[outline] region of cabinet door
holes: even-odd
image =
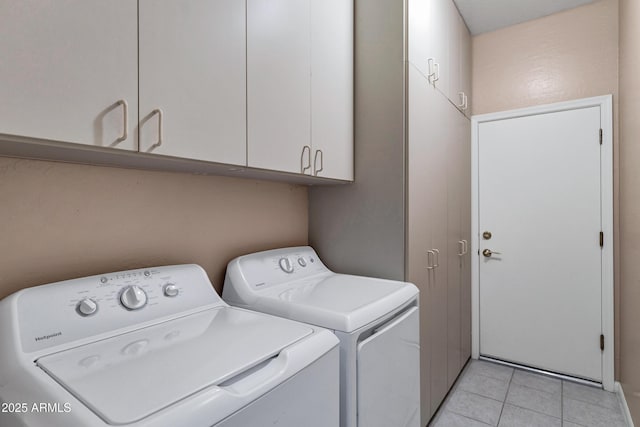
[[[448,123],[451,127],[450,137],[447,141],[447,178],[446,182],[447,190],[447,256],[448,264],[447,287],[447,332],[448,338],[447,351],[447,380],[449,387],[453,385],[461,369],[461,275],[463,251],[461,224],[462,181],[463,169],[462,137],[464,123],[467,119],[455,108],[449,104],[447,108]]]
[[[460,70],[461,64],[460,50],[461,42],[461,33],[460,29],[463,21],[453,1],[449,1],[447,11],[448,29],[447,45],[448,57],[448,65],[446,69],[449,79],[449,86],[446,93],[448,98],[461,109],[461,99],[460,92],[462,91],[461,86]]]
[[[409,82],[408,101],[407,210],[407,280],[415,284],[420,289],[420,329],[421,425],[425,427],[432,415],[431,398],[431,336],[435,326],[431,324],[431,307],[433,283],[432,270],[428,270],[427,251],[432,250],[431,199],[430,188],[437,179],[434,169],[429,166],[431,140],[435,137],[432,133],[434,124],[431,115],[434,107],[435,91],[422,74],[414,66],[408,69]]]
[[[248,165],[252,167],[297,173],[301,173],[302,165],[310,167],[306,173],[311,173],[311,151],[303,148],[310,145],[311,132],[310,123],[310,0],[247,0],[247,53]]]
[[[67,0],[43,2],[36,0],[0,0],[0,50],[2,57],[0,70],[0,134],[62,141],[86,145],[133,150],[137,149],[134,127],[137,120],[137,4],[135,0],[114,1],[102,0]]]
[[[426,76],[430,73],[428,59],[434,56],[433,47],[433,25],[431,19],[435,0],[408,0],[408,59],[411,66],[417,68],[422,75]]]
[[[353,180],[353,0],[311,0],[311,136],[313,171],[315,175],[344,180]]]
[[[234,0],[187,0],[181,1],[159,0],[140,0],[139,21],[140,53],[140,151],[180,157],[240,165],[246,165],[245,3]],[[158,138],[162,125],[162,141]]]
[[[461,227],[463,239],[467,241],[467,252],[462,259],[461,288],[461,352],[462,364],[466,363],[471,355],[471,256],[478,256],[471,251],[471,183],[471,125],[469,120],[465,119],[463,123],[462,142],[462,165],[463,177],[461,187]]]
[[[452,8],[456,9],[452,4],[452,0],[430,0],[432,4],[430,17],[431,25],[431,56],[437,65],[438,71],[438,80],[434,82],[435,87],[439,89],[445,96],[449,97],[450,85],[449,54],[449,43]]]
[[[430,159],[426,166],[434,170],[436,178],[424,188],[429,192],[430,200],[430,215],[429,222],[432,232],[432,246],[440,252],[437,258],[438,266],[432,270],[432,286],[429,307],[430,316],[429,323],[431,330],[431,407],[433,411],[441,404],[449,389],[447,370],[448,360],[447,303],[448,291],[447,226],[448,207],[447,202],[447,152],[449,141],[451,137],[451,115],[446,113],[452,108],[448,100],[436,91],[431,91],[434,101],[434,108],[430,115],[431,135],[429,146]]]
[[[471,43],[471,35],[466,25],[463,21],[460,30],[461,35],[460,38],[460,78],[461,82],[460,84],[462,92],[464,92],[467,98],[466,107],[464,112],[467,117],[471,117],[472,90],[471,73],[472,58]]]

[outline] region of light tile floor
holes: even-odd
[[[600,389],[483,361],[470,361],[429,426],[436,427],[484,427],[488,426],[511,427],[622,427],[627,426],[617,395]]]

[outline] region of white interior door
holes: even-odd
[[[479,335],[479,354],[486,356],[596,381],[603,381],[603,359],[600,344],[602,329],[602,249],[598,241],[602,228],[601,193],[601,146],[598,141],[601,124],[601,106],[491,121],[479,122],[478,129]],[[492,255],[484,256],[484,250],[494,251]],[[483,232],[491,232],[491,237],[483,237]]]

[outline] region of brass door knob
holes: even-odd
[[[502,254],[500,252],[496,252],[489,249],[484,249],[482,252],[483,256],[487,257],[488,258],[490,257],[494,254],[498,255]]]

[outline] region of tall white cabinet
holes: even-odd
[[[98,0],[44,2],[36,0],[15,1],[0,0],[0,50],[2,56],[0,70],[0,134],[68,142],[77,144],[126,150],[137,150],[136,125],[138,113],[137,44],[137,2],[133,0],[113,2]]]
[[[329,267],[342,272],[411,281],[420,288],[421,404],[422,425],[426,425],[440,405],[470,356],[471,336],[470,309],[470,254],[468,250],[471,230],[470,123],[457,92],[464,92],[470,97],[470,51],[470,35],[452,0],[409,0],[408,5],[408,20],[405,20],[405,2],[401,0],[358,0],[356,4],[355,97],[356,173],[355,184],[347,188],[310,188],[310,242]],[[439,68],[439,76],[429,76]]]

